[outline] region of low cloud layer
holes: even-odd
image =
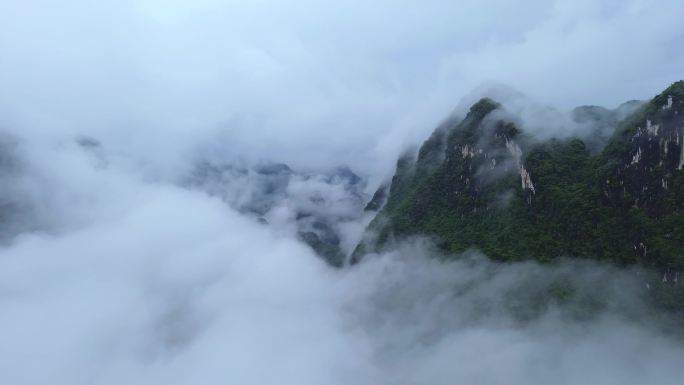
[[[417,3],[351,1],[335,4],[312,1],[69,1],[27,0],[0,4],[0,218],[0,384],[490,384],[680,384],[683,377],[684,343],[643,300],[644,284],[637,272],[572,261],[551,265],[492,263],[475,251],[446,263],[424,240],[408,241],[395,251],[368,257],[359,266],[334,270],[296,237],[297,213],[305,209],[332,222],[348,252],[368,218],[352,195],[366,200],[391,173],[398,155],[408,146],[420,143],[469,91],[488,81],[509,84],[541,103],[565,111],[579,104],[604,104],[611,108],[628,99],[647,99],[683,75],[684,55],[677,47],[684,38],[684,8],[676,1],[552,1],[425,1]],[[258,196],[269,205],[259,216],[245,209],[261,180],[251,172],[197,183],[188,182],[201,161],[252,169],[267,162],[283,162],[304,173],[291,179],[278,199]],[[325,173],[346,165],[363,178],[363,188],[353,193]]]
[[[425,241],[415,240],[388,254],[370,256],[357,267],[333,270],[292,236],[232,209],[225,201],[199,190],[147,179],[144,171],[128,169],[129,162],[112,158],[104,169],[81,146],[46,148],[30,162],[19,156],[28,185],[47,190],[52,198],[32,207],[40,231],[20,234],[0,250],[0,382],[15,384],[188,384],[401,384],[430,383],[528,384],[533,383],[576,384],[679,384],[684,373],[681,367],[684,351],[681,337],[659,327],[659,316],[642,301],[645,289],[638,273],[593,264],[568,261],[546,266],[529,263],[498,265],[473,252],[451,262],[443,262]]]

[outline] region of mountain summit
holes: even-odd
[[[524,121],[515,117],[495,100],[485,98],[474,104],[463,120],[450,119],[437,128],[415,156],[406,156],[399,160],[386,203],[370,226],[364,239],[353,254],[352,262],[358,261],[364,253],[380,250],[393,241],[416,235],[431,236],[441,248],[450,253],[460,253],[470,248],[477,248],[494,259],[508,261],[526,259],[549,261],[559,257],[578,257],[596,259],[623,265],[636,263],[654,268],[662,273],[662,283],[677,284],[684,269],[684,82],[679,80],[647,103],[630,102],[614,110],[584,107],[572,112],[584,123],[594,124],[595,128],[590,136],[541,139],[526,129]],[[602,147],[593,150],[600,141]],[[611,133],[605,135],[607,125]]]

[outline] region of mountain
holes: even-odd
[[[194,168],[191,175],[182,183],[188,187],[200,190],[220,198],[234,209],[246,215],[253,217],[263,224],[268,225],[274,222],[279,227],[291,230],[297,238],[308,245],[329,264],[336,267],[342,267],[349,252],[345,250],[343,228],[351,223],[359,222],[364,215],[365,187],[365,180],[346,167],[340,167],[323,172],[310,172],[294,170],[284,163],[267,163],[254,165],[221,163],[201,161]]]
[[[456,254],[475,247],[495,260],[510,261],[532,259],[547,262],[559,257],[575,257],[595,259],[621,265],[639,264],[659,273],[658,282],[666,286],[678,285],[684,266],[684,82],[679,80],[647,103],[629,102],[614,110],[594,106],[575,109],[571,115],[575,123],[592,124],[593,131],[581,137],[543,138],[526,129],[525,121],[514,116],[495,100],[483,98],[472,106],[464,119],[450,118],[436,129],[416,154],[409,154],[399,159],[386,204],[369,226],[364,238],[351,257],[354,264],[366,253],[381,250],[395,241],[418,235],[432,237],[438,246],[449,253]]]

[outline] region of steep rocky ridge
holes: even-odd
[[[492,99],[483,99],[473,105],[464,120],[450,119],[436,129],[415,156],[409,154],[398,161],[386,205],[370,225],[366,236],[353,255],[352,262],[358,261],[365,253],[382,249],[393,241],[416,235],[432,236],[440,247],[451,253],[459,253],[471,248],[479,249],[492,258],[507,261],[529,259],[548,261],[564,256],[596,259],[624,265],[638,263],[663,272],[662,281],[672,284],[679,283],[684,264],[684,82],[678,81],[647,103],[629,102],[614,110],[597,107],[582,107],[573,111],[574,120],[596,124],[592,135],[587,137],[539,140],[527,132],[520,120],[507,118],[503,107]]]

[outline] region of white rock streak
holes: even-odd
[[[657,124],[653,125],[650,120],[647,120],[647,132],[652,135],[657,136],[659,131],[660,125]]]
[[[535,194],[535,188],[532,182],[530,173],[526,170],[522,164],[521,159],[522,155],[522,151],[518,145],[514,141],[507,139],[506,142],[506,147],[511,155],[513,156],[516,162],[521,179],[522,188],[531,190],[532,194]]]
[[[642,151],[641,147],[639,147],[636,154],[634,155],[633,156],[631,163],[632,165],[636,164],[640,162],[642,157]]]
[[[461,148],[461,152],[464,159],[470,157],[470,158],[474,157],[476,153],[475,149],[466,144],[466,145]]]

